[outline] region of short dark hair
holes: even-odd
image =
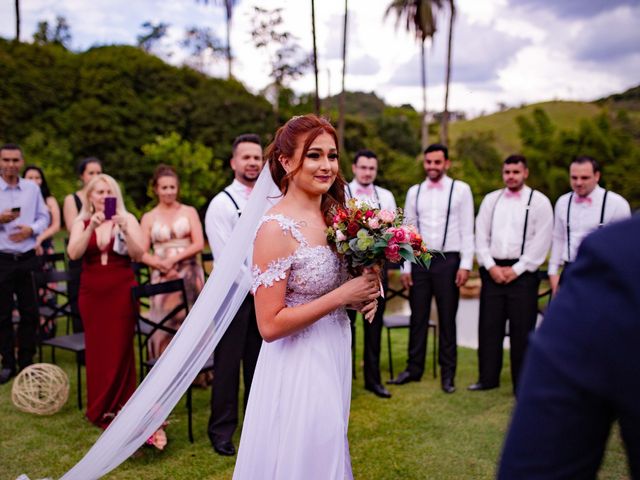
[[[583,164],[590,163],[592,166],[594,174],[595,173],[600,172],[601,168],[598,162],[592,157],[585,155],[581,155],[576,157],[571,161],[571,164],[575,163],[578,164]]]
[[[373,151],[366,149],[361,149],[359,150],[358,150],[353,158],[353,164],[356,164],[359,157],[363,157],[376,159],[377,161],[377,157],[376,155]]]
[[[32,170],[36,170],[40,174],[42,181],[40,188],[41,193],[44,200],[51,196],[51,192],[48,186],[43,170],[39,167],[35,165],[29,165],[24,169],[22,177],[25,178],[28,171]]]
[[[20,152],[21,159],[23,157],[23,153],[21,148],[19,145],[12,143],[7,143],[0,147],[0,151],[5,150],[16,150]]]
[[[257,134],[250,133],[246,134],[242,134],[236,137],[233,142],[232,147],[232,153],[235,154],[237,147],[240,143],[253,143],[258,145],[262,147],[260,138]]]
[[[88,165],[92,163],[96,163],[100,165],[102,168],[102,164],[101,160],[96,157],[92,156],[81,159],[78,163],[76,171],[79,176],[81,176],[85,171]]]
[[[430,145],[423,152],[425,155],[432,152],[442,151],[446,160],[448,160],[449,156],[448,155],[448,148],[446,145],[442,144],[435,143]]]
[[[528,168],[527,160],[525,156],[520,154],[514,154],[510,155],[505,159],[503,163],[504,165],[511,164],[515,164],[522,163],[526,169],[527,168]]]

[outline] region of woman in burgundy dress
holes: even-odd
[[[134,275],[130,264],[131,258],[137,259],[142,256],[142,234],[136,218],[126,211],[118,185],[112,177],[99,173],[87,184],[86,199],[79,216],[72,225],[68,251],[69,259],[82,259],[82,271],[80,279],[79,307],[84,326],[86,346],[87,405],[86,417],[97,426],[105,429],[136,388],[136,376],[133,343],[136,307],[131,299],[130,290],[135,283]],[[115,212],[105,211],[106,197],[115,197]]]

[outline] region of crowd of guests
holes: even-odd
[[[136,309],[129,292],[135,281],[131,261],[142,262],[150,267],[152,284],[182,278],[192,305],[204,285],[204,272],[198,257],[205,245],[204,229],[195,207],[179,202],[180,176],[171,166],[159,165],[150,181],[158,203],[138,221],[126,208],[117,181],[102,171],[101,161],[93,157],[82,160],[77,169],[82,188],[65,197],[62,212],[49,190],[43,171],[36,166],[25,167],[21,147],[8,143],[0,151],[0,353],[2,357],[1,384],[32,363],[36,348],[38,316],[30,273],[43,268],[39,256],[53,252],[52,237],[60,230],[62,218],[69,235],[67,250],[70,270],[80,271],[79,282],[67,286],[72,306],[78,314],[73,331],[85,333],[87,380],[87,419],[104,429],[137,387],[133,345]],[[572,191],[558,199],[554,210],[544,193],[527,186],[528,160],[519,154],[506,157],[501,170],[504,187],[485,196],[476,217],[470,185],[447,174],[451,163],[446,145],[432,144],[423,152],[424,180],[408,189],[404,206],[406,221],[416,226],[429,247],[445,254],[435,255],[429,270],[416,265],[404,265],[400,280],[409,293],[411,309],[407,366],[391,383],[398,385],[420,380],[424,373],[431,302],[435,296],[439,322],[439,366],[442,391],[453,394],[457,364],[456,319],[461,287],[467,282],[476,257],[481,276],[478,364],[478,381],[467,388],[473,392],[499,387],[503,354],[502,347],[508,320],[513,388],[517,392],[529,334],[536,326],[539,271],[551,251],[548,271],[553,293],[557,292],[582,240],[594,229],[630,216],[630,204],[619,195],[600,187],[600,166],[594,158],[584,156],[573,159],[568,173]],[[221,455],[235,455],[232,437],[238,425],[238,400],[240,371],[242,367],[245,406],[262,341],[257,327],[253,299],[248,295],[215,351],[210,417],[208,431],[214,450]],[[213,198],[205,214],[204,227],[214,257],[218,259],[264,165],[261,141],[255,134],[237,136],[232,147],[233,182]],[[345,194],[383,209],[396,209],[393,193],[375,184],[379,163],[375,152],[361,149],[353,158],[353,181],[347,185]],[[391,397],[380,378],[380,339],[385,305],[382,296],[373,322],[364,322],[364,387],[381,398]],[[162,319],[180,301],[174,293],[152,298],[149,315],[152,320]],[[172,336],[159,330],[149,344],[149,358],[161,356]],[[17,334],[13,334],[12,311],[17,307],[20,318]],[[178,317],[170,327],[178,329],[183,319]],[[161,433],[155,438],[161,446],[166,440]],[[383,269],[383,283],[386,290],[387,272]]]

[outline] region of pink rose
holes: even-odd
[[[344,234],[341,230],[337,230],[336,233],[336,240],[339,241],[344,241],[346,240],[346,236]]]
[[[396,216],[395,212],[388,210],[381,210],[378,215],[381,221],[386,222],[384,223],[389,223],[393,222]]]
[[[401,256],[399,254],[399,246],[396,244],[390,244],[385,248],[384,252],[387,259],[392,262],[397,262],[401,260]]]
[[[369,219],[370,218],[374,216],[374,211],[372,210],[367,210],[365,214],[365,218]]]
[[[408,234],[404,229],[400,228],[396,228],[393,232],[394,238],[398,243],[406,243],[408,240]]]
[[[377,218],[373,217],[368,220],[368,224],[370,228],[374,229],[378,229],[380,226],[379,220]]]
[[[333,220],[334,225],[339,224],[341,220],[341,218],[338,214],[334,215]]]

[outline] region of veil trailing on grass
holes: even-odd
[[[60,480],[91,480],[100,478],[129,458],[162,424],[194,379],[215,348],[249,291],[251,281],[250,270],[252,245],[258,223],[265,212],[281,196],[271,177],[268,166],[265,165],[237,224],[221,255],[215,259],[215,269],[181,327],[156,364],[113,421],[83,458],[63,476]]]

